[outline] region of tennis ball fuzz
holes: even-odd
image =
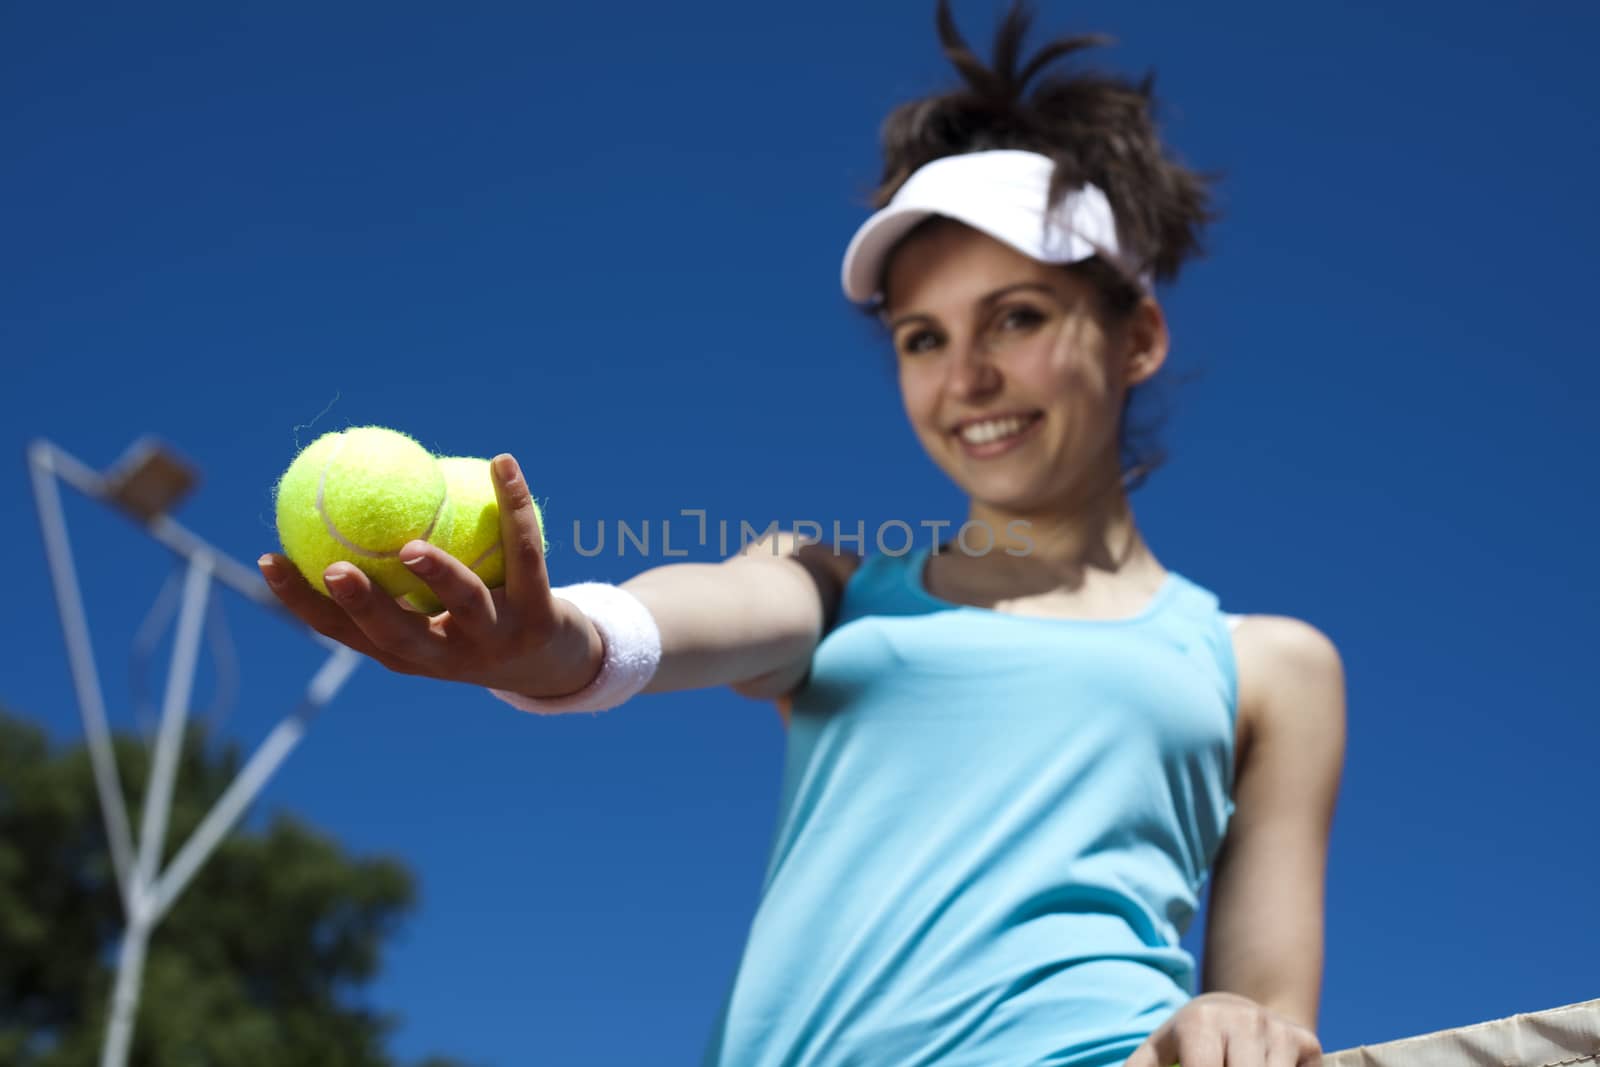
[[[438,462],[420,443],[398,431],[372,425],[324,434],[298,454],[275,488],[277,526],[284,552],[312,586],[327,595],[322,573],[332,562],[350,561],[392,596],[407,595],[427,588],[399,562],[399,550],[412,539],[429,539],[442,515],[447,491],[445,475]]]

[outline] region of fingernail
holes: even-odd
[[[414,572],[423,575],[431,575],[437,570],[434,559],[424,554],[409,558],[403,558],[401,562]]]
[[[283,580],[283,576],[269,555],[262,555],[258,560],[258,567],[261,571],[264,578],[270,586],[278,586]]]
[[[355,588],[349,576],[341,573],[325,576],[324,580],[333,596],[340,599],[349,599],[355,594]]]
[[[509,483],[517,476],[517,466],[512,456],[508,454],[501,454],[495,458],[494,462],[496,471],[502,483]]]

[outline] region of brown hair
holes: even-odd
[[[1053,208],[1067,192],[1091,182],[1104,191],[1116,217],[1120,242],[1130,260],[1162,282],[1173,281],[1185,261],[1203,254],[1199,231],[1217,218],[1209,188],[1220,175],[1195,172],[1171,158],[1160,141],[1155,122],[1154,73],[1148,73],[1136,84],[1121,76],[1090,71],[1043,75],[1045,68],[1077,52],[1112,41],[1100,34],[1055,38],[1023,62],[1023,42],[1033,18],[1027,0],[1014,0],[996,32],[991,63],[986,66],[959,35],[947,0],[938,0],[936,20],[943,51],[964,81],[960,88],[901,104],[890,113],[882,127],[883,172],[871,204],[881,209],[915,170],[939,158],[975,151],[1018,148],[1048,156],[1055,164],[1047,202]],[[1131,314],[1144,293],[1119,267],[1097,256],[1062,268],[1091,282],[1100,296],[1101,309],[1114,321]],[[1130,426],[1125,403],[1122,448],[1125,479],[1133,489],[1166,458],[1164,452],[1139,450],[1132,439],[1145,433]]]

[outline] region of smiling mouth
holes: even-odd
[[[980,447],[1006,441],[1018,436],[1030,428],[1044,416],[1041,412],[1035,412],[1025,415],[1011,416],[967,424],[953,433],[964,444],[975,447]]]

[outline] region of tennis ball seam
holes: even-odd
[[[345,537],[328,515],[325,506],[324,492],[329,471],[350,440],[349,434],[341,434],[338,443],[319,472],[315,509],[328,535],[339,544],[365,558],[382,560],[399,558],[400,548],[390,551],[376,551],[354,543]],[[427,527],[419,536],[420,540],[429,541],[447,504],[449,493],[446,485]]]

